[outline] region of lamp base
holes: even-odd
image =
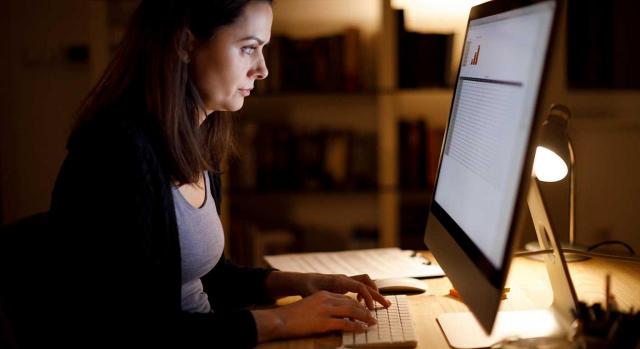
[[[575,253],[567,252],[563,252],[565,259],[567,263],[572,262],[582,261],[590,259],[590,257],[583,255]],[[562,249],[570,249],[583,251],[587,253],[587,249],[583,246],[561,242],[560,244]],[[537,251],[541,249],[538,241],[532,241],[525,244],[525,251]],[[534,260],[543,261],[544,256],[542,253],[537,255],[532,255],[526,257]]]

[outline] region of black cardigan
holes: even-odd
[[[67,146],[68,152],[58,176],[53,193],[50,214],[55,230],[51,240],[56,252],[56,276],[51,286],[51,294],[57,297],[46,302],[52,315],[52,340],[60,340],[66,345],[92,346],[134,344],[146,347],[172,343],[181,347],[238,348],[255,346],[257,341],[256,325],[247,305],[273,302],[267,297],[264,281],[271,269],[238,267],[226,260],[223,255],[213,270],[201,279],[214,313],[192,314],[181,311],[181,262],[179,240],[166,153],[159,126],[151,117],[120,117],[113,114],[85,122],[72,133]],[[220,176],[211,173],[211,186],[218,210],[220,206]]]

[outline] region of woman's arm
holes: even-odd
[[[239,308],[255,304],[266,304],[273,303],[276,298],[272,297],[266,287],[266,281],[275,269],[270,269],[238,266],[225,258],[223,253],[216,265],[211,271],[201,278],[205,292],[209,295],[210,302],[213,309],[230,309]]]
[[[179,242],[176,228],[169,217],[173,209],[170,190],[167,194],[162,187],[168,183],[163,177],[162,169],[147,140],[133,127],[108,125],[95,126],[72,139],[70,150],[59,175],[52,200],[51,214],[55,224],[51,264],[56,264],[54,282],[43,287],[44,306],[42,316],[47,317],[53,337],[45,337],[52,343],[60,342],[66,346],[121,346],[123,342],[133,346],[139,344],[145,347],[172,344],[178,347],[214,346],[222,343],[224,347],[254,347],[257,340],[255,320],[249,310],[221,311],[205,314],[192,314],[181,311],[181,272]],[[244,334],[240,338],[236,336],[239,330]]]

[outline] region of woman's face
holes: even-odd
[[[196,46],[192,55],[192,72],[197,89],[205,104],[207,114],[216,111],[237,111],[243,106],[244,100],[250,93],[254,86],[254,81],[267,78],[268,72],[262,50],[264,46],[270,39],[273,15],[271,5],[265,1],[250,1],[244,8],[241,14],[234,23],[220,28],[215,33],[211,39]]]

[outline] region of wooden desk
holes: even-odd
[[[611,272],[612,276],[611,291],[615,296],[620,309],[627,310],[632,306],[636,309],[640,308],[640,264],[601,259],[591,259],[586,261],[570,263],[569,269],[579,300],[591,303],[604,301],[604,282],[606,273]],[[450,348],[436,321],[436,317],[439,313],[469,311],[464,304],[448,296],[451,284],[446,277],[425,280],[431,291],[427,293],[409,296],[409,300],[418,338],[418,348],[432,349]],[[506,286],[511,288],[507,299],[501,303],[501,310],[520,310],[546,308],[551,303],[552,295],[544,263],[524,258],[518,256],[513,262]],[[266,349],[284,348],[295,349],[314,349],[335,348],[341,346],[341,335],[336,333],[317,337],[273,342],[262,344],[257,348]],[[424,253],[428,258],[434,260],[429,253]],[[283,303],[290,301],[285,299]]]

